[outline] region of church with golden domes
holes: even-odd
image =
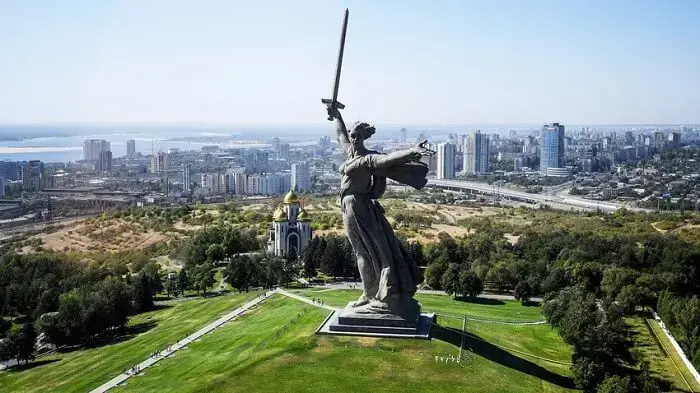
[[[292,189],[285,195],[283,204],[279,205],[273,215],[273,221],[271,226],[267,248],[269,252],[277,256],[285,256],[293,253],[299,257],[311,239],[312,233],[310,216],[301,205],[301,201]]]

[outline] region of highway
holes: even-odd
[[[427,185],[447,188],[455,190],[474,191],[484,194],[491,195],[495,193],[499,196],[509,199],[528,201],[536,203],[555,203],[569,206],[580,209],[590,209],[594,210],[599,209],[603,211],[613,212],[621,208],[625,208],[632,211],[647,212],[649,209],[638,208],[615,202],[589,200],[569,195],[562,196],[558,195],[561,191],[560,189],[552,195],[527,193],[523,191],[502,187],[495,187],[486,183],[458,180],[430,179]]]

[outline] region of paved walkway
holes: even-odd
[[[242,314],[251,308],[263,302],[277,291],[268,291],[251,301],[223,316],[173,345],[153,356],[134,366],[136,373],[128,372],[120,374],[106,383],[91,391],[91,393],[98,393],[105,392],[124,382],[134,375],[153,365],[162,359],[168,357],[178,350],[185,348],[191,343],[206,334],[211,332],[225,323],[233,319]]]
[[[327,284],[319,286],[312,286],[309,288],[324,288],[328,290],[337,289],[357,289],[361,288],[361,284],[357,282],[340,282],[342,283]],[[482,293],[476,297],[480,298],[498,300],[517,300],[511,295],[504,295],[498,294]],[[422,290],[420,289],[416,292],[422,294],[428,294],[449,296],[443,291],[439,290]],[[539,297],[532,297],[529,301],[536,302],[541,302],[544,300]],[[354,285],[354,288],[350,287]]]
[[[283,289],[279,288],[276,292],[283,295],[303,302],[322,308],[332,311],[336,311],[338,309],[329,305],[321,304],[317,303],[310,299],[306,297],[294,294]]]

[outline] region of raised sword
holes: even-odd
[[[348,20],[349,15],[349,11],[347,8],[345,11],[340,41],[340,45],[335,76],[334,87],[333,92],[332,99],[322,99],[322,103],[330,107],[340,109],[344,109],[344,105],[338,101],[338,94],[340,79],[342,64]],[[328,120],[333,122],[333,117],[329,115]]]

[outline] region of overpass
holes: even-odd
[[[589,200],[568,195],[564,196],[535,194],[513,189],[490,185],[486,183],[458,180],[436,179],[430,179],[426,185],[441,188],[459,191],[469,191],[481,194],[491,195],[495,194],[501,197],[512,200],[534,203],[554,203],[566,205],[579,209],[590,209],[594,210],[599,209],[603,211],[612,212],[624,207],[625,208],[632,211],[648,211],[650,210],[635,207],[631,207],[624,204],[614,202]]]

